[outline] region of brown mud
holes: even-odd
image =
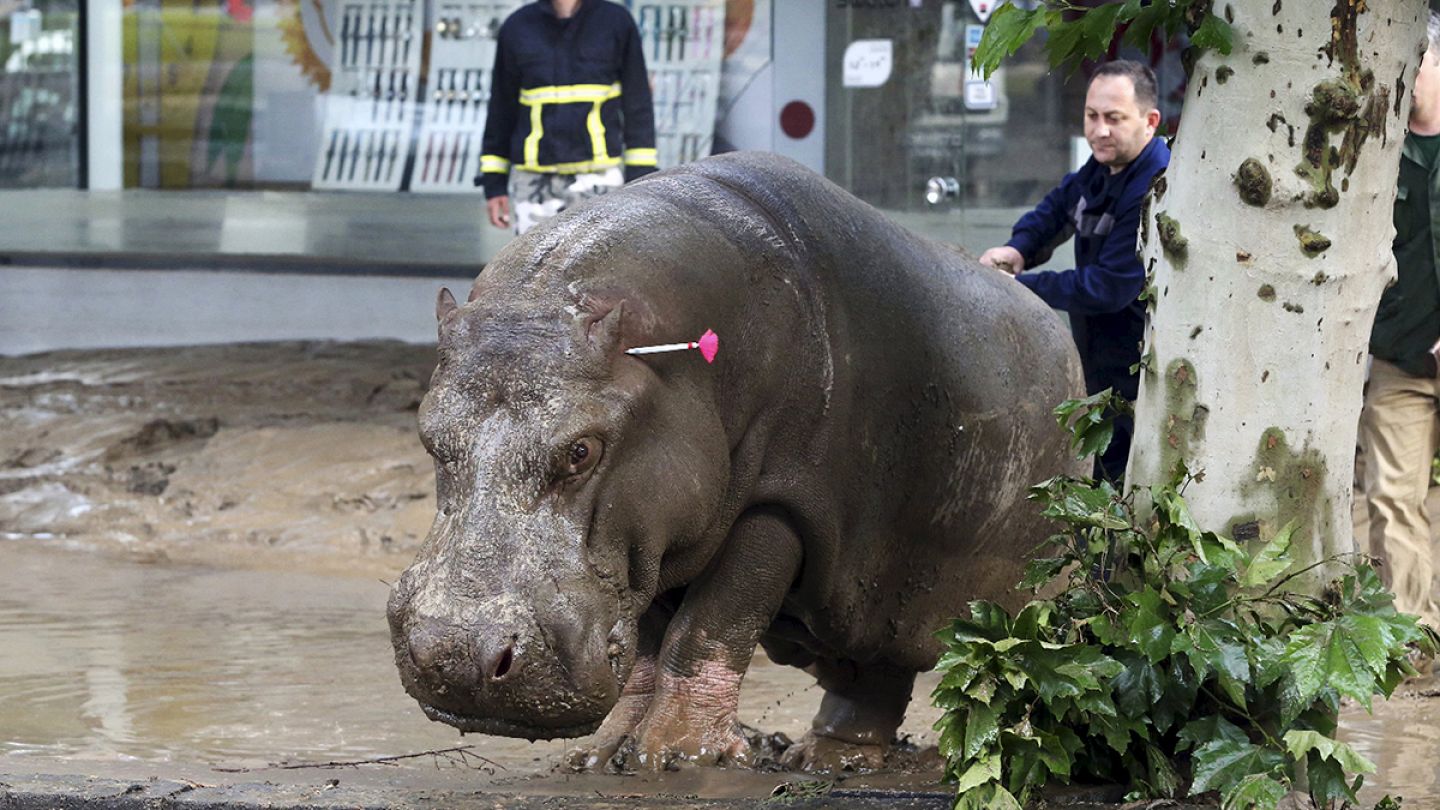
[[[415,413],[433,365],[433,348],[392,342],[350,343],[287,343],[50,353],[0,359],[0,538],[32,539],[144,561],[166,561],[246,568],[305,570],[392,577],[413,555],[434,514],[432,466],[416,438]]]
[[[903,732],[911,744],[892,758],[893,772],[814,779],[802,774],[696,769],[658,775],[569,774],[560,764],[572,742],[531,743],[457,733],[425,719],[397,683],[383,615],[387,586],[411,560],[434,515],[433,473],[416,436],[415,413],[433,365],[433,348],[388,342],[292,343],[66,352],[0,358],[0,716],[0,806],[140,806],[159,800],[204,806],[528,806],[526,796],[610,806],[705,806],[708,800],[761,802],[778,789],[797,806],[946,806],[930,727],[938,714],[927,702],[936,677],[922,675]],[[1381,767],[1361,795],[1373,802],[1386,792],[1405,794],[1407,808],[1440,808],[1440,704],[1424,685],[1377,707],[1374,717],[1348,708],[1342,734]],[[740,719],[764,735],[801,736],[821,697],[810,676],[759,657],[744,683]],[[338,765],[458,746],[471,746],[465,754],[423,756],[382,764]],[[132,797],[135,804],[83,804],[83,796]]]

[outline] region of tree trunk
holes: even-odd
[[[1228,57],[1208,50],[1194,67],[1169,170],[1156,182],[1142,228],[1142,259],[1150,275],[1147,331],[1127,484],[1142,488],[1166,480],[1179,459],[1203,475],[1184,491],[1199,526],[1242,540],[1271,537],[1292,519],[1298,523],[1293,545],[1297,559],[1308,562],[1355,550],[1351,516],[1354,456],[1369,336],[1380,294],[1394,278],[1392,208],[1414,74],[1425,45],[1426,2],[1416,0],[1214,0],[1213,12],[1232,22],[1234,48]]]

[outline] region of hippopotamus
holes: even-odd
[[[1025,498],[1029,486],[1060,473],[1081,473],[1051,409],[1083,391],[1076,351],[1059,317],[1024,287],[947,245],[920,237],[800,164],[768,153],[731,153],[662,171],[571,209],[513,240],[479,273],[463,306],[445,289],[438,298],[438,361],[418,415],[420,438],[436,464],[437,513],[427,539],[391,592],[387,613],[401,681],[429,717],[464,731],[535,739],[595,735],[571,760],[588,767],[668,768],[680,763],[746,765],[753,755],[737,719],[738,690],[758,644],[778,664],[807,668],[824,691],[811,731],[785,752],[786,765],[819,769],[877,764],[903,718],[917,672],[933,667],[942,646],[934,633],[979,597],[1015,607],[1024,564],[1052,529]],[[694,350],[631,355],[630,348],[694,340],[708,329],[720,338],[713,365]]]

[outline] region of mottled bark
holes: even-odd
[[[1391,213],[1413,77],[1424,45],[1426,3],[1417,0],[1215,0],[1214,11],[1232,22],[1233,53],[1206,52],[1195,64],[1169,170],[1155,184],[1141,236],[1151,301],[1128,482],[1141,488],[1164,480],[1180,458],[1204,476],[1185,491],[1200,526],[1241,539],[1268,538],[1294,519],[1296,556],[1309,560],[1354,550],[1351,517],[1354,450],[1370,330],[1380,294],[1394,276]]]

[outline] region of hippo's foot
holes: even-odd
[[[750,767],[751,761],[750,745],[741,732],[741,728],[734,715],[714,721],[682,716],[648,718],[640,724],[610,760],[610,767],[621,772],[676,770],[686,765]]]
[[[781,757],[780,763],[785,769],[810,772],[830,772],[879,770],[884,767],[888,746],[877,744],[861,744],[809,732],[799,741],[789,747]]]
[[[879,664],[860,665],[850,661],[819,659],[809,668],[825,691],[810,732],[782,755],[781,765],[794,770],[835,772],[880,769],[884,767],[886,754],[904,715],[913,687],[915,672]]]
[[[577,772],[604,770],[616,771],[622,769],[615,762],[616,755],[631,737],[635,727],[644,716],[650,702],[650,695],[624,695],[595,734],[590,745],[578,747],[569,751],[566,756],[567,763],[570,769]]]
[[[642,624],[642,643],[644,647],[637,659],[620,697],[595,734],[590,745],[576,748],[568,752],[566,757],[569,767],[575,771],[617,770],[614,758],[646,715],[653,700],[655,676],[654,634],[646,635],[647,626]]]

